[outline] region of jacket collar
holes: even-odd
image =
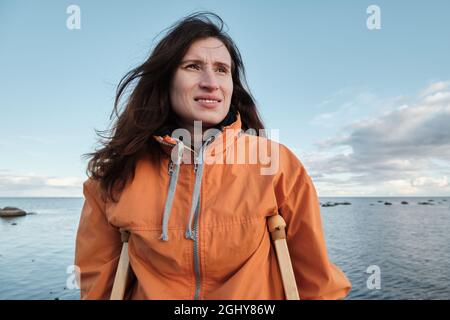
[[[238,111],[236,114],[236,120],[230,124],[223,126],[219,128],[220,132],[216,134],[212,141],[205,150],[204,155],[205,158],[209,158],[218,156],[217,152],[223,152],[232,145],[237,138],[242,134],[242,125],[241,118]],[[160,136],[156,135],[152,137],[159,142],[164,152],[169,155],[171,154],[173,148],[177,145],[178,141],[169,135]],[[186,148],[185,149],[182,162],[187,162],[191,157],[193,150]],[[203,142],[212,136],[212,134],[205,137]]]

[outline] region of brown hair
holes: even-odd
[[[120,193],[128,182],[134,178],[135,167],[138,159],[144,154],[150,154],[154,160],[161,155],[161,149],[159,145],[151,136],[165,134],[175,125],[175,115],[170,104],[170,84],[176,70],[192,43],[198,40],[210,37],[216,38],[222,42],[228,50],[232,59],[232,68],[233,90],[230,108],[231,113],[239,112],[241,118],[243,130],[254,129],[258,132],[265,128],[258,114],[255,103],[246,83],[244,67],[240,53],[233,41],[223,29],[225,22],[217,15],[210,12],[197,12],[182,19],[169,28],[166,34],[159,42],[144,63],[128,72],[120,81],[117,88],[114,106],[110,119],[116,114],[116,118],[111,129],[102,131],[96,130],[97,134],[100,138],[101,148],[83,156],[90,158],[87,168],[87,175],[100,183],[103,199],[117,200],[115,196],[116,192]],[[121,100],[129,89],[131,93],[127,97],[124,108],[120,113],[118,109]]]

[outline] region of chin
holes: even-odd
[[[197,121],[202,121],[202,126],[207,127],[209,127],[214,126],[218,124],[226,117],[227,113],[226,111],[215,112],[213,113],[207,114],[203,111],[199,117],[197,117]]]

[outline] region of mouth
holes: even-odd
[[[197,97],[193,99],[201,105],[208,108],[213,108],[219,105],[222,101],[221,99],[212,97]]]

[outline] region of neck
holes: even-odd
[[[190,142],[189,139],[183,142],[184,144],[197,151],[201,147],[204,142],[203,139],[203,135],[204,131],[208,129],[208,127],[204,127],[202,122],[202,126],[196,125],[194,125],[194,122],[189,123],[189,122],[185,123],[179,123],[179,127],[184,129],[188,131],[190,135]]]

